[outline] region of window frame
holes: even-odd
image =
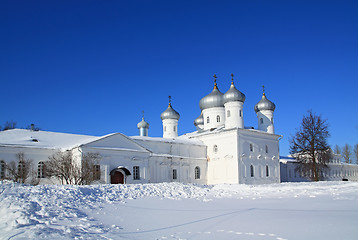
[[[133,166],[133,180],[140,180],[140,167],[138,166]]]

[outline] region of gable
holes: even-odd
[[[115,133],[103,137],[90,143],[84,144],[81,146],[92,148],[100,149],[115,150],[134,151],[145,152],[149,152],[149,150],[145,148],[131,139],[124,135],[120,133]]]

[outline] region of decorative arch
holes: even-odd
[[[110,172],[111,180],[111,184],[125,184],[127,176],[131,175],[130,171],[126,168],[122,166],[120,166],[114,169]]]

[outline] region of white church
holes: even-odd
[[[243,106],[246,96],[235,87],[233,79],[228,90],[224,93],[219,91],[214,74],[215,82],[214,87],[211,93],[201,99],[199,103],[201,114],[194,122],[197,131],[178,136],[179,119],[180,115],[173,107],[170,100],[168,108],[161,114],[163,129],[163,138],[148,136],[149,124],[143,119],[138,124],[139,136],[129,136],[119,133],[114,133],[101,137],[20,129],[14,129],[0,132],[0,177],[5,178],[7,173],[4,164],[16,160],[16,153],[24,153],[27,158],[33,160],[35,170],[41,183],[57,183],[53,180],[45,178],[43,173],[44,165],[50,156],[59,151],[71,151],[76,158],[80,161],[83,155],[90,152],[100,154],[101,158],[100,164],[95,168],[98,173],[98,182],[111,184],[142,183],[175,182],[208,184],[231,183],[255,184],[274,183],[280,182],[279,146],[280,135],[275,134],[273,117],[276,104],[268,100],[264,91],[261,99],[254,107],[258,121],[257,129],[244,127],[244,117]]]

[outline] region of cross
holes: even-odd
[[[265,95],[265,87],[266,86],[262,85],[263,91],[263,95]]]
[[[232,83],[233,85],[233,80],[234,74],[232,73],[231,75],[232,79]]]
[[[144,120],[144,110],[142,110],[142,117]]]
[[[213,75],[214,78],[214,82],[216,86],[217,77],[215,73],[214,76]]]
[[[171,98],[173,97],[169,96],[168,95],[169,101],[169,106],[171,106]]]

